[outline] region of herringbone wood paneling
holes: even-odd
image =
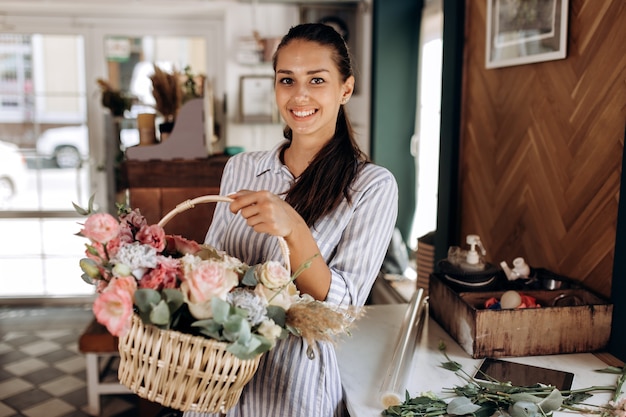
[[[613,267],[626,107],[626,0],[570,0],[567,59],[486,70],[485,65],[486,1],[466,0],[466,30],[460,160],[460,200],[461,232],[458,243],[464,243],[463,235],[479,233],[489,253],[487,257],[493,264],[523,256],[533,267],[542,267],[577,280],[608,297],[610,293]]]

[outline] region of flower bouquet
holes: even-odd
[[[93,213],[91,199],[87,210],[75,205],[77,211],[88,216],[78,235],[89,239],[86,249],[86,258],[80,260],[83,281],[96,286],[97,295],[93,307],[94,316],[112,334],[119,337],[120,364],[118,374],[121,382],[141,397],[182,411],[225,412],[237,402],[243,388],[256,372],[261,355],[274,347],[278,339],[293,335],[304,338],[308,342],[310,355],[316,341],[331,341],[334,335],[344,332],[359,314],[359,310],[340,308],[300,295],[293,281],[307,264],[290,274],[288,247],[282,238],[278,238],[285,264],[276,261],[250,266],[231,256],[212,247],[165,233],[163,226],[177,214],[201,203],[232,200],[218,196],[203,196],[180,204],[157,224],[149,225],[138,209],[119,207],[119,218],[106,213]]]

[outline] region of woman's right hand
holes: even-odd
[[[276,195],[268,191],[259,191],[241,190],[228,196],[234,200],[230,205],[230,210],[234,213],[238,213],[246,219],[247,224],[251,227],[258,233],[264,233],[276,236],[280,236],[287,239],[292,235],[294,231],[303,225],[308,229],[302,217],[287,203]]]

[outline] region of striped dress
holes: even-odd
[[[325,302],[341,305],[364,305],[386,253],[396,221],[398,191],[395,179],[387,169],[370,163],[362,170],[352,186],[353,191],[351,205],[346,200],[332,213],[319,220],[311,230],[320,250],[332,273],[331,286]],[[239,403],[226,414],[230,417],[259,417],[263,416],[284,417],[302,416],[307,417],[341,416],[344,411],[341,382],[333,344],[317,343],[314,360],[307,357],[307,345],[299,338],[290,335],[287,339],[278,341],[277,346],[263,356],[256,374],[244,389]],[[221,184],[220,195],[228,195],[240,190],[268,190],[281,196],[295,179],[279,157],[283,142],[268,151],[242,153],[231,158],[225,167]],[[256,233],[245,222],[243,218],[230,212],[227,203],[217,203],[213,220],[206,237],[206,242],[251,265],[271,260],[282,260],[282,255],[275,237]],[[209,416],[210,414],[186,412],[185,417]]]

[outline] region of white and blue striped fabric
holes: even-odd
[[[395,178],[387,169],[373,164],[367,164],[352,185],[352,203],[345,201],[331,214],[319,220],[311,230],[320,250],[332,273],[332,280],[326,302],[339,305],[364,305],[382,264],[395,226],[398,194]],[[309,417],[342,416],[344,410],[340,377],[333,345],[328,343],[318,343],[314,350],[315,359],[307,358],[307,345],[299,338],[290,336],[262,357],[257,373],[244,389],[239,403],[226,414],[230,417],[291,417],[298,416]],[[279,158],[282,142],[269,151],[243,153],[232,157],[224,167],[220,195],[228,195],[240,190],[268,190],[280,196],[290,187],[295,179]],[[206,242],[251,265],[270,260],[282,260],[280,249],[273,236],[257,234],[245,222],[243,218],[230,212],[227,203],[218,203],[206,238]],[[186,412],[185,417],[209,416],[210,414]]]

